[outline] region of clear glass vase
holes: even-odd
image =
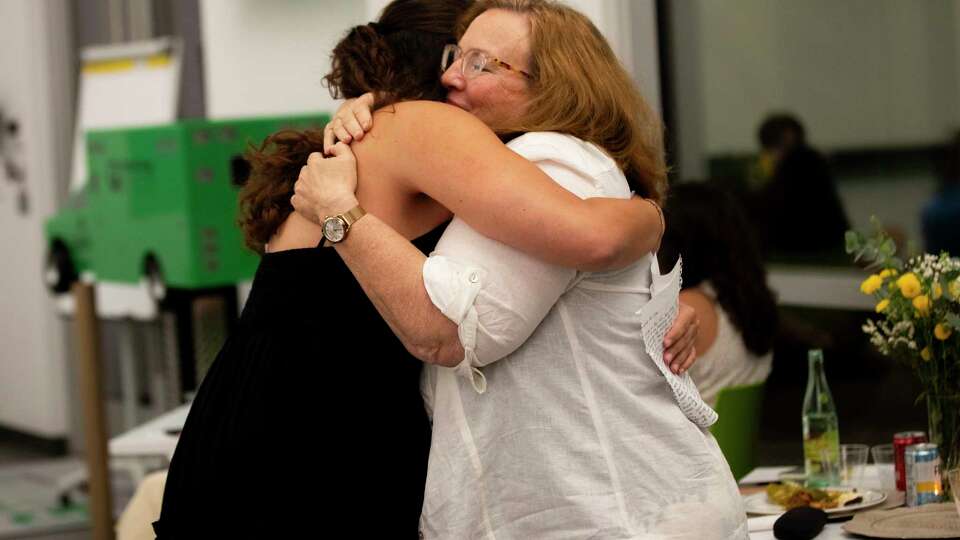
[[[941,484],[944,490],[945,500],[949,500],[950,494],[954,487],[948,484],[946,472],[960,467],[960,394],[942,395],[927,393],[928,432],[930,442],[937,444],[941,462]]]

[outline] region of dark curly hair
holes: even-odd
[[[446,95],[440,79],[440,64],[443,46],[456,42],[455,31],[458,20],[472,0],[395,0],[384,8],[378,21],[352,28],[338,43],[331,54],[331,71],[323,80],[334,98],[354,98],[368,92],[376,92],[375,109],[400,101],[421,99],[442,100]],[[290,201],[298,174],[311,152],[322,152],[323,133],[315,130],[299,131],[285,130],[270,136],[259,147],[251,146],[245,156],[251,166],[251,172],[240,193],[240,223],[248,246],[259,253],[263,253],[264,245],[293,210]]]
[[[692,288],[709,279],[716,292],[718,302],[741,333],[747,349],[758,355],[763,355],[772,349],[778,322],[776,300],[766,281],[766,274],[756,239],[739,204],[729,193],[703,182],[687,182],[672,185],[664,210],[667,226],[659,256],[670,268],[680,254],[683,258],[683,288]]]

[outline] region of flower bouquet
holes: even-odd
[[[951,257],[948,253],[916,255],[905,261],[898,257],[896,244],[884,231],[879,221],[872,218],[876,231],[870,238],[852,230],[846,233],[846,249],[857,261],[864,260],[874,272],[861,283],[860,291],[877,299],[875,309],[879,320],[869,319],[862,328],[881,354],[899,359],[909,365],[920,380],[923,391],[917,400],[926,399],[930,441],[939,445],[943,472],[960,467],[960,259]]]

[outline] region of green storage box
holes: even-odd
[[[281,129],[321,129],[328,119],[326,115],[303,116],[226,120],[186,120],[162,126],[91,131],[87,135],[88,182],[82,189],[71,194],[67,206],[46,222],[45,231],[50,255],[45,278],[52,289],[62,293],[79,273],[92,272],[96,281],[136,284],[142,279],[158,281],[161,288],[198,289],[227,286],[252,278],[259,256],[245,247],[237,219],[239,189],[249,169],[242,157],[249,143],[258,145],[269,135]]]

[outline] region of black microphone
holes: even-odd
[[[805,507],[800,507],[786,511],[774,524],[773,530],[775,538],[782,540],[809,540],[815,537],[820,533],[827,522],[827,514],[821,509]]]

